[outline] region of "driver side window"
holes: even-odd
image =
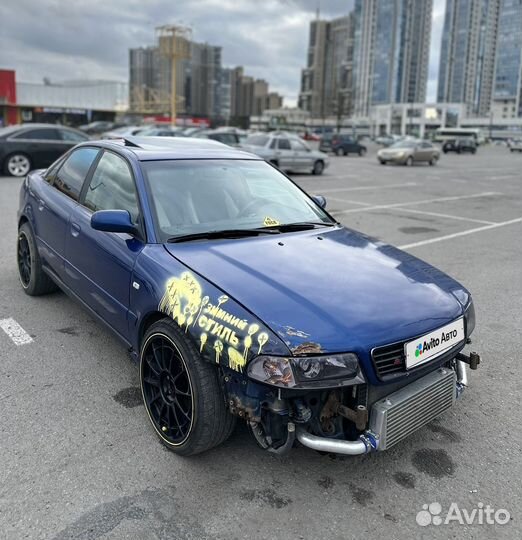
[[[127,210],[130,214],[133,223],[138,224],[139,218],[139,209],[137,195],[132,174],[126,162],[120,157],[115,154],[105,151],[98,163],[85,194],[84,201],[84,205],[92,211],[105,210]]]

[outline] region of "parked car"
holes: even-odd
[[[386,147],[390,146],[395,143],[398,142],[396,137],[395,137],[388,135],[383,135],[375,138],[375,142],[380,145]]]
[[[147,137],[151,136],[156,137],[184,137],[185,135],[181,128],[168,126],[164,126],[162,127],[151,127],[143,130],[139,132],[139,137],[143,136]]]
[[[101,138],[106,139],[111,139],[120,138],[128,136],[134,136],[139,134],[151,128],[150,127],[144,126],[123,126],[118,128],[108,131],[102,134]]]
[[[117,124],[113,122],[107,121],[95,121],[88,124],[80,125],[78,129],[92,136],[97,136],[103,133],[111,130],[121,126],[121,124]]]
[[[477,150],[477,144],[473,139],[468,137],[469,138],[459,138],[451,140],[446,140],[443,145],[442,149],[444,153],[455,152],[459,154],[467,152],[475,154]]]
[[[440,157],[440,150],[428,141],[406,140],[402,140],[385,149],[380,149],[377,154],[377,158],[380,163],[384,165],[387,163],[393,163],[411,166],[415,163],[426,162],[431,165],[435,165]]]
[[[236,147],[241,144],[241,140],[239,134],[233,132],[214,130],[209,130],[207,131],[203,131],[197,132],[194,136],[195,138],[199,138],[215,140],[222,143],[227,145]]]
[[[279,132],[271,133],[260,133],[249,135],[241,147],[248,151],[258,155],[282,170],[297,172],[302,171],[311,172],[316,175],[321,175],[329,163],[328,155],[322,152],[313,150],[303,141],[299,138],[291,133]]]
[[[182,130],[183,135],[189,137],[195,137],[197,133],[207,130],[209,128],[201,127],[184,127],[186,128],[181,128]]]
[[[511,141],[509,146],[510,152],[522,152],[522,139],[518,138],[520,139],[515,139]]]
[[[33,124],[16,125],[0,129],[0,168],[5,174],[20,177],[27,175],[31,169],[44,167],[48,166],[65,152],[80,142],[86,141],[90,138],[80,131],[70,128],[53,124]]]
[[[345,156],[351,153],[354,153],[360,156],[364,156],[367,150],[366,146],[361,144],[349,135],[341,134],[336,134],[332,136],[331,145],[331,151],[339,156]]]
[[[323,152],[328,153],[331,151],[331,147],[333,135],[332,133],[327,133],[320,136],[319,150]]]
[[[179,138],[149,141],[137,138],[127,141],[100,141],[81,144],[46,170],[31,173],[21,187],[18,215],[17,262],[21,285],[26,294],[36,296],[60,287],[117,335],[139,364],[139,375],[146,412],[157,436],[171,450],[183,456],[203,452],[225,441],[232,431],[237,418],[245,420],[259,446],[278,455],[289,451],[296,439],[305,446],[320,451],[354,455],[390,448],[452,407],[467,385],[466,363],[476,370],[480,356],[462,352],[475,326],[474,306],[469,292],[451,277],[415,257],[341,225],[324,210],[325,199],[310,197],[279,171],[256,156],[210,141]]]

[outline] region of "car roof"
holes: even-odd
[[[96,146],[120,150],[124,148],[132,153],[141,161],[188,159],[234,159],[263,160],[259,156],[234,148],[211,139],[206,139],[186,137],[175,137],[171,138],[159,137],[142,137],[138,135],[114,140],[91,141],[81,144],[87,146]]]

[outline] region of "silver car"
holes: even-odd
[[[377,154],[377,158],[380,163],[384,165],[387,163],[393,163],[411,166],[416,162],[426,162],[431,165],[435,165],[440,157],[440,150],[428,141],[412,139],[407,141],[407,139],[398,142],[387,148],[379,150]]]
[[[311,172],[316,175],[321,175],[329,163],[328,155],[322,152],[311,149],[304,141],[294,134],[281,132],[274,133],[258,133],[248,136],[241,146],[245,150],[258,155],[267,161],[273,164],[282,170],[296,172]]]

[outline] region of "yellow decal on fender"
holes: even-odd
[[[263,347],[270,339],[266,332],[259,332],[260,326],[245,319],[240,318],[220,307],[230,299],[227,295],[218,296],[216,303],[211,302],[209,296],[202,296],[203,292],[199,281],[191,272],[185,271],[179,277],[171,277],[167,282],[165,292],[159,304],[159,310],[168,315],[182,328],[187,332],[190,326],[194,327],[193,332],[199,328],[199,350],[201,354],[208,345],[213,351],[212,355],[216,363],[220,364],[223,353],[227,352],[229,368],[241,372],[246,364],[249,351],[254,344],[254,336],[257,337],[257,354],[261,354]],[[272,220],[271,224],[279,222]]]
[[[269,216],[266,216],[263,222],[264,226],[275,226],[280,225],[280,222],[278,220],[274,219]]]

